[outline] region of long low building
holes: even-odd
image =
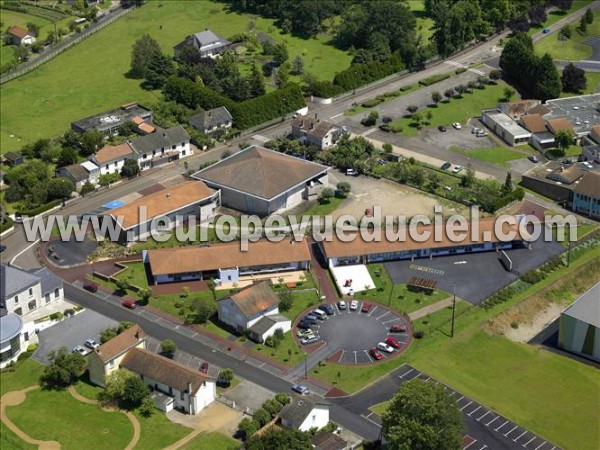
[[[309,268],[311,257],[308,243],[304,240],[296,242],[288,240],[273,242],[264,240],[253,243],[249,243],[247,251],[242,251],[238,242],[177,248],[149,250],[144,252],[143,261],[148,265],[155,284],[186,281],[216,279],[225,282],[238,282],[240,276],[267,273],[272,273],[297,270],[305,270]]]
[[[361,264],[396,260],[420,258],[507,249],[526,246],[526,240],[529,236],[528,232],[525,237],[519,230],[518,225],[511,226],[507,224],[502,229],[506,232],[514,231],[516,235],[515,239],[509,242],[503,242],[498,239],[494,232],[495,219],[479,221],[478,239],[471,239],[471,224],[469,224],[464,238],[456,242],[449,239],[444,229],[439,230],[433,225],[422,225],[417,227],[418,233],[430,232],[429,238],[420,242],[412,239],[407,228],[406,233],[406,239],[401,241],[390,241],[385,238],[385,231],[382,231],[382,239],[378,241],[367,242],[358,235],[353,240],[346,242],[335,237],[330,241],[321,242],[321,247],[330,267],[334,267],[342,265]],[[442,239],[436,240],[436,233]],[[456,231],[458,235],[463,234]]]
[[[506,143],[512,146],[527,144],[531,136],[530,132],[522,127],[514,120],[498,109],[494,109],[492,110],[484,110],[482,116],[482,122],[492,130],[496,134],[502,138]]]

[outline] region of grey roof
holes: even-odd
[[[290,319],[282,315],[278,314],[271,315],[262,317],[262,318],[249,328],[249,331],[258,335],[261,335],[268,331],[275,324],[283,322],[290,321]]]
[[[212,31],[207,29],[207,30],[188,36],[185,40],[176,46],[176,48],[180,48],[187,44],[193,45],[200,50],[209,50],[212,48],[219,48],[230,45],[230,41],[221,37]]]
[[[0,318],[0,344],[8,341],[14,337],[21,331],[23,323],[21,318],[17,314],[12,313],[1,316]]]
[[[201,131],[202,131],[206,128],[210,128],[222,125],[228,122],[232,121],[232,117],[226,107],[222,106],[207,111],[203,111],[189,118],[189,124],[193,127]]]
[[[564,310],[562,314],[569,316],[594,326],[600,329],[600,283],[599,283],[583,294],[572,304],[568,308]]]
[[[549,100],[544,105],[551,111],[543,117],[547,120],[561,118],[565,118],[570,122],[576,134],[588,134],[594,126],[600,124],[600,113],[598,107],[600,100],[600,94],[588,94],[578,96]]]
[[[66,166],[59,169],[56,171],[60,174],[66,174],[76,181],[83,181],[88,179],[89,174],[87,170],[80,164],[71,164],[73,165]]]
[[[139,116],[145,119],[151,117],[153,111],[137,103],[128,103],[117,108],[106,111],[72,122],[71,126],[77,131],[83,132],[84,131],[97,128],[103,129],[121,125],[137,116]]]
[[[53,293],[56,288],[63,289],[63,281],[45,267],[33,272],[34,275],[40,277],[41,287],[43,297],[47,293]]]
[[[300,396],[292,396],[291,402],[284,407],[279,414],[280,418],[288,423],[292,428],[299,428],[317,404],[318,405],[329,405],[329,403],[321,398],[311,394],[306,396],[298,397]]]
[[[164,129],[157,127],[155,132],[141,137],[130,143],[133,149],[139,153],[150,153],[155,150],[159,150],[165,147],[165,151],[169,150],[171,146],[177,144],[177,145],[190,140],[190,136],[180,124],[176,126],[168,129]]]
[[[35,275],[13,267],[3,263],[1,266],[0,280],[1,302],[4,307],[6,299],[11,297],[18,293],[23,291],[28,288],[40,283],[40,278]]]
[[[4,154],[4,158],[9,161],[13,162],[19,159],[23,158],[23,154],[20,152],[15,152],[11,151]]]

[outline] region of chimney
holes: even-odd
[[[166,194],[166,197],[169,198],[171,197],[171,193],[170,192]]]

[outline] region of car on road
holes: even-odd
[[[384,342],[388,345],[396,349],[400,347],[400,342],[395,339],[396,338],[391,337],[387,337]]]
[[[380,360],[384,357],[383,356],[380,351],[376,348],[372,348],[374,349],[369,350],[369,355],[375,359],[376,360]]]
[[[358,176],[359,174],[359,172],[355,169],[347,169],[346,172],[346,176]]]
[[[352,311],[356,311],[358,308],[358,301],[356,300],[352,300],[350,304],[350,310]]]
[[[452,171],[453,173],[457,173],[461,172],[463,168],[461,167],[463,166],[458,165],[454,167]]]
[[[94,293],[98,291],[98,285],[95,283],[90,281],[83,283],[83,288],[88,291],[92,293]]]
[[[397,324],[392,324],[390,327],[390,333],[403,333],[407,331],[407,327],[405,325]]]
[[[7,247],[4,245],[0,245],[0,253],[4,252],[5,251]]]
[[[451,125],[457,130],[461,130],[461,128],[462,128],[460,123],[456,122]]]
[[[344,300],[340,300],[338,303],[338,306],[339,310],[345,310],[347,309],[347,305],[345,301]]]
[[[304,345],[308,345],[314,343],[318,341],[318,339],[315,335],[311,335],[313,336],[302,338],[301,340],[301,344]]]
[[[321,304],[319,307],[319,309],[323,311],[328,315],[333,315],[334,313],[334,309],[333,305],[329,304]]]
[[[449,162],[445,162],[441,167],[442,170],[448,170],[451,166],[452,164]]]
[[[122,302],[122,306],[123,306],[129,309],[134,309],[138,306],[135,300],[131,299],[127,299]]]
[[[364,313],[369,313],[373,305],[372,304],[372,303],[367,302],[363,302],[361,310]]]
[[[543,34],[548,34],[550,31],[550,29],[548,28],[544,28],[543,30]]]
[[[73,348],[73,353],[78,353],[84,356],[88,353],[84,347],[80,345],[78,345]]]
[[[538,162],[538,158],[534,155],[531,155],[527,157],[528,160],[534,163],[537,163]]]
[[[438,125],[438,130],[442,132],[446,132],[447,130],[445,126],[444,125],[440,125],[439,127]]]
[[[207,374],[209,368],[209,364],[206,362],[202,362],[199,368],[199,371],[202,373]]]
[[[392,353],[394,352],[394,348],[384,342],[380,342],[376,345],[378,349],[387,353]]]
[[[99,347],[99,343],[95,340],[90,338],[85,341],[85,346],[91,349],[95,349]]]
[[[307,386],[300,384],[293,384],[291,388],[293,391],[302,395],[311,393],[310,392],[310,390]]]

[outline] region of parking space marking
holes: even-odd
[[[497,432],[508,423],[510,422],[507,419],[504,423],[494,430]]]
[[[475,420],[480,421],[492,411],[490,411],[488,410],[485,414],[481,416],[477,419]]]
[[[514,442],[518,442],[516,441],[521,438],[523,435],[527,434],[527,431],[524,431],[522,434],[517,437],[518,438],[513,439]]]
[[[484,444],[480,449],[477,450],[483,450],[488,447],[487,446],[487,445]]]
[[[416,370],[411,368],[410,370],[402,375],[399,376],[399,378],[403,379],[404,377],[413,372],[415,371],[413,370]]]
[[[386,311],[385,313],[378,317],[377,316],[377,320],[379,320],[390,313],[390,311]]]
[[[465,450],[478,441],[476,440],[472,440],[474,441],[470,442],[467,446],[463,447],[463,450]]]
[[[354,356],[355,364],[357,364],[357,351],[354,351]]]
[[[479,406],[468,414],[467,414],[470,418],[472,415],[472,414],[479,410],[481,407],[481,405]]]
[[[535,434],[534,437],[533,437],[526,443],[521,446],[525,447],[534,440],[536,439],[536,438]]]
[[[385,324],[393,322],[398,320],[398,318],[397,317],[393,317],[395,318],[382,322],[382,324]]]
[[[371,363],[373,360],[369,354],[367,350],[363,350],[369,359]]]
[[[539,446],[534,449],[534,450],[538,450],[540,448],[547,443],[545,442],[547,441],[543,441],[543,443],[539,445]]]
[[[509,434],[513,432],[511,431],[513,431],[518,428],[518,426],[514,426],[510,431],[503,435],[506,437],[508,437]]]
[[[500,418],[500,416],[496,416],[494,419],[486,424],[486,426],[490,426],[491,424],[492,423],[499,418]]]
[[[469,403],[468,403],[460,409],[462,411],[466,408],[471,404],[473,403],[473,401],[469,401]]]
[[[368,312],[367,316],[371,316],[377,308],[377,306],[373,306],[373,307],[369,313]]]

